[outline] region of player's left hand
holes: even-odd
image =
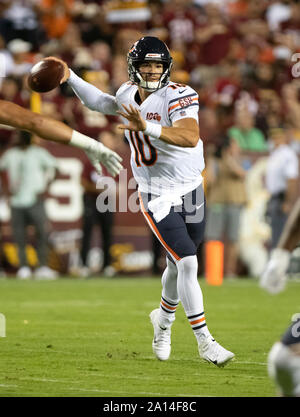
[[[132,106],[130,103],[129,108],[123,104],[122,105],[125,111],[118,111],[117,113],[128,120],[129,124],[125,125],[125,124],[118,125],[118,128],[123,130],[140,131],[144,131],[146,128],[146,122],[141,115],[140,111]]]

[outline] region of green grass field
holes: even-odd
[[[180,397],[184,396],[253,397],[275,396],[275,389],[267,374],[266,362],[269,349],[286,328],[293,314],[300,311],[299,293],[300,282],[290,282],[285,292],[274,297],[262,291],[254,280],[244,279],[226,282],[220,287],[209,287],[202,278],[200,282],[204,294],[206,319],[211,332],[221,344],[236,353],[236,360],[226,368],[220,369],[201,360],[198,355],[196,341],[181,306],[177,312],[177,318],[172,330],[172,354],[168,362],[160,362],[153,357],[151,345],[152,339],[152,328],[148,315],[159,304],[161,287],[158,278],[123,278],[82,280],[67,278],[53,282],[21,281],[10,279],[0,280],[0,312],[6,316],[6,338],[0,338],[0,397],[16,396],[107,397]]]

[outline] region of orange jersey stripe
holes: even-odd
[[[202,318],[191,322],[189,323],[192,325],[203,322],[204,320],[205,322],[205,317]]]
[[[163,239],[159,232],[148,213],[146,212],[141,196],[139,191],[139,198],[142,210],[143,213],[146,218],[150,224],[153,229],[154,232],[162,244],[166,249],[177,261],[181,260],[181,259],[167,244]]]

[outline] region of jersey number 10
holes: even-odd
[[[151,166],[154,165],[157,159],[157,152],[155,148],[151,143],[149,139],[149,136],[145,135],[140,132],[130,131],[130,139],[135,151],[135,161],[137,166],[140,167],[142,163],[143,164],[147,166]],[[145,154],[145,143],[148,147],[149,151],[149,155],[148,158]]]

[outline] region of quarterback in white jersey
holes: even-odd
[[[131,165],[134,176],[138,183],[140,192],[150,192],[157,195],[173,192],[183,195],[199,186],[202,181],[202,172],[204,168],[203,145],[200,137],[195,147],[184,147],[168,143],[141,132],[125,130],[125,135],[131,147]],[[116,102],[120,110],[124,104],[127,108],[131,105],[139,109],[142,118],[154,124],[171,127],[177,121],[186,118],[193,118],[198,124],[198,113],[199,109],[198,94],[191,87],[177,84],[171,82],[151,94],[138,107],[135,98],[139,86],[130,81],[120,87],[116,94]]]
[[[132,46],[127,56],[129,81],[121,86],[115,96],[106,94],[81,79],[62,62],[66,70],[62,82],[67,81],[84,105],[93,110],[112,115],[120,115],[125,123],[118,127],[124,131],[131,148],[131,164],[133,173],[138,184],[141,209],[149,226],[167,252],[167,265],[162,277],[162,293],[159,307],[151,312],[150,317],[154,330],[152,346],[155,356],[160,360],[167,360],[171,352],[171,327],[174,321],[177,307],[180,301],[197,340],[199,353],[201,358],[220,367],[224,366],[235,357],[233,353],[223,348],[210,334],[205,319],[202,292],[197,279],[198,266],[197,255],[197,248],[204,236],[205,212],[205,200],[203,190],[201,173],[204,168],[203,145],[199,137],[198,114],[198,95],[191,87],[177,84],[169,81],[172,64],[172,57],[165,43],[154,37],[148,36],[140,39]]]

